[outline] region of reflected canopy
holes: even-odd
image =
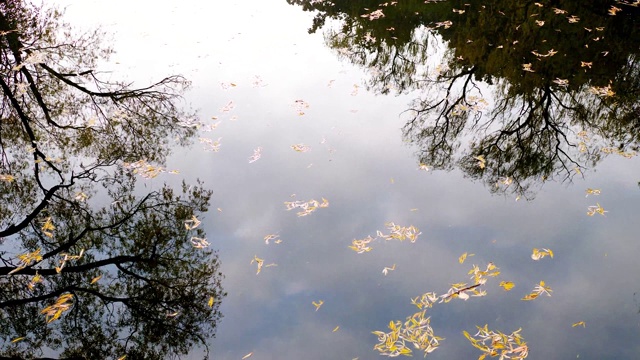
[[[130,359],[166,359],[189,353],[198,345],[208,353],[207,340],[215,335],[216,323],[221,319],[220,302],[224,296],[217,253],[210,249],[197,219],[208,207],[211,193],[198,184],[175,189],[166,184],[154,190],[140,184],[140,179],[165,176],[164,162],[175,142],[186,145],[195,134],[193,114],[181,109],[181,94],[189,82],[179,76],[168,77],[150,86],[139,88],[127,83],[108,80],[111,75],[97,71],[97,65],[108,57],[112,50],[99,44],[103,33],[96,31],[79,34],[61,19],[60,11],[31,6],[20,1],[3,1],[0,5],[0,57],[2,100],[0,111],[0,317],[1,356],[14,359],[31,359],[56,354],[62,358],[87,359],[126,357]]]

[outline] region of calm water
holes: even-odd
[[[307,2],[329,14],[325,26],[309,35],[315,14],[283,1],[209,2],[74,2],[68,6],[66,19],[81,26],[104,25],[117,51],[106,68],[141,83],[177,72],[194,82],[186,97],[206,125],[219,124],[198,137],[221,141],[219,151],[208,151],[206,143],[198,141],[188,148],[177,148],[166,166],[181,172],[146,181],[149,188],[199,178],[212,191],[211,210],[202,221],[212,247],[219,250],[227,295],[220,308],[224,316],[211,343],[213,359],[239,359],[252,352],[251,359],[369,359],[378,357],[376,331],[388,331],[388,322],[402,320],[418,311],[410,300],[427,292],[445,294],[454,283],[474,284],[468,273],[474,264],[484,269],[491,261],[502,273],[482,286],[488,295],[434,305],[428,312],[435,335],[445,338],[429,359],[472,359],[482,354],[462,335],[481,326],[508,334],[519,329],[529,347],[529,359],[632,359],[640,356],[640,307],[638,215],[640,170],[638,157],[602,153],[601,148],[621,143],[629,154],[637,147],[638,131],[638,74],[638,24],[630,7],[620,5],[619,22],[605,12],[613,3],[598,2],[591,10],[569,0],[555,6],[567,14],[555,14],[547,3],[518,8],[508,2],[490,2],[485,9],[456,3],[402,2],[384,7],[374,2],[349,2],[353,7]],[[447,73],[444,64],[459,78],[452,86],[451,101],[463,88],[467,69],[475,68],[470,78],[477,86],[466,106],[479,110],[435,108],[417,115],[408,109],[424,110],[446,96],[447,82],[425,81],[424,74]],[[374,239],[370,251],[360,254],[349,248],[353,240],[388,232],[385,223],[417,227],[421,233],[415,242]],[[330,204],[302,217],[286,209],[285,202],[324,199]],[[525,125],[519,141],[493,137],[517,117]],[[589,86],[605,89],[613,81],[618,105],[589,91]],[[554,291],[531,301],[521,301],[542,280]],[[484,127],[483,122],[505,98],[514,103]],[[535,261],[530,257],[534,248],[552,249],[554,256]],[[570,96],[589,106],[576,113],[557,105],[576,106]],[[588,152],[579,152],[582,130],[588,131]],[[589,206],[601,205],[608,213],[588,216]],[[379,20],[361,17],[378,9],[387,15]],[[389,62],[383,58],[391,53],[414,61]],[[574,147],[550,141],[565,133]],[[290,146],[305,143],[311,150],[297,153]],[[498,285],[503,280],[516,285],[508,293]],[[467,110],[470,115],[464,129],[455,133]],[[496,13],[502,9],[513,22],[504,23]],[[497,55],[497,47],[514,47],[508,54]],[[600,25],[607,27],[598,41],[593,40]],[[545,96],[556,99],[544,113]],[[261,157],[250,164],[250,158],[259,147]],[[585,196],[588,188],[600,190],[600,195]],[[264,260],[264,267],[257,273],[256,257]],[[279,236],[266,244],[264,238],[271,233]],[[474,254],[460,264],[459,257],[464,253]],[[530,17],[517,32],[514,24]],[[579,25],[567,20],[579,13]],[[479,155],[487,160],[483,170],[479,165]],[[592,29],[578,33],[568,26]],[[434,23],[452,19],[452,26]],[[559,132],[544,133],[555,125]],[[433,31],[418,27],[431,24]]]

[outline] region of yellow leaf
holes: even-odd
[[[213,306],[215,300],[213,296],[211,296],[208,301],[208,306],[211,307]]]
[[[510,291],[515,285],[513,282],[509,281],[503,281],[498,285],[500,286],[506,291]]]
[[[14,180],[15,179],[12,175],[4,174],[0,174],[0,180],[10,182]]]
[[[91,280],[90,284],[94,284],[95,283],[101,279],[102,275],[100,275],[95,277]]]
[[[16,343],[25,339],[25,337],[19,337],[15,338],[12,340],[11,341],[12,343]]]
[[[337,326],[331,331],[333,332],[337,332],[339,330],[339,326]]]
[[[247,354],[240,359],[243,360],[248,358],[252,356],[253,354],[253,352],[251,352]]]
[[[460,256],[458,260],[460,264],[464,263],[464,262],[468,256],[469,257],[476,255],[474,254],[469,254],[466,252]]]
[[[43,231],[48,230],[54,230],[55,228],[52,223],[52,221],[51,217],[48,217],[44,224],[43,223],[42,229]]]
[[[586,327],[586,323],[584,321],[581,321],[577,322],[573,324],[572,323],[572,327],[574,327],[581,326]]]

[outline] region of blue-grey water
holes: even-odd
[[[632,359],[640,357],[640,250],[638,212],[640,201],[640,163],[637,156],[627,158],[613,154],[566,181],[555,180],[534,183],[533,196],[520,198],[514,193],[492,193],[490,186],[454,167],[450,170],[420,169],[417,146],[405,140],[401,130],[411,114],[405,112],[420,90],[384,95],[366,90],[367,71],[341,57],[326,45],[322,30],[308,35],[314,14],[280,0],[240,1],[85,1],[69,2],[66,19],[85,28],[100,24],[112,35],[116,53],[105,67],[140,84],[178,72],[193,82],[186,99],[206,125],[218,124],[214,130],[203,128],[199,137],[221,141],[217,153],[196,139],[191,147],[176,149],[166,168],[180,170],[178,175],[164,174],[146,183],[149,188],[199,178],[213,191],[210,211],[202,221],[212,247],[219,251],[227,296],[220,309],[224,316],[211,345],[213,359],[290,359],[377,359],[375,330],[387,331],[389,321],[403,320],[417,311],[410,299],[431,291],[444,295],[453,283],[473,283],[468,272],[474,263],[484,269],[490,261],[500,269],[500,275],[487,281],[486,296],[437,304],[428,311],[435,334],[444,338],[429,359],[473,359],[482,354],[463,336],[463,330],[475,334],[477,325],[508,334],[520,328],[529,349],[529,359]],[[353,240],[386,232],[385,222],[417,227],[421,233],[414,243],[377,239],[370,243],[371,251],[360,254],[349,248]],[[301,218],[286,209],[285,202],[328,199],[329,205]],[[531,301],[521,301],[542,280],[554,291]],[[550,248],[555,255],[535,261],[530,257],[534,248]],[[599,203],[608,213],[587,216],[588,207]],[[497,285],[502,281],[513,281],[516,287],[507,292]],[[295,144],[306,144],[311,150],[299,153],[290,148]],[[264,237],[275,233],[281,241],[265,243]],[[258,275],[254,256],[265,261]],[[601,190],[600,195],[585,196],[588,188]],[[261,157],[250,164],[250,158],[259,147]],[[460,264],[459,258],[464,252],[475,254]],[[324,301],[317,310],[312,302]],[[383,275],[384,267],[396,267]],[[488,93],[487,102],[496,102]]]

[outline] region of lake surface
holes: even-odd
[[[481,6],[454,2],[346,2],[300,1],[258,1],[199,2],[87,1],[68,3],[65,19],[84,28],[100,24],[112,35],[115,54],[105,67],[140,84],[172,74],[182,74],[193,82],[186,98],[204,124],[192,146],[175,149],[166,166],[180,171],[179,175],[166,174],[145,181],[148,188],[200,179],[212,192],[211,209],[201,221],[212,247],[219,251],[225,296],[219,309],[224,316],[210,345],[214,359],[327,359],[378,358],[376,331],[389,332],[389,321],[402,321],[419,311],[410,300],[430,291],[442,296],[456,283],[457,291],[477,284],[468,271],[494,264],[501,274],[457,295],[485,289],[487,296],[444,299],[425,312],[435,335],[444,338],[429,359],[472,359],[482,355],[462,333],[476,334],[478,326],[509,335],[520,328],[531,359],[634,359],[640,355],[640,282],[639,241],[640,167],[637,152],[640,102],[638,8],[601,1],[588,6],[576,1],[523,5],[494,1]],[[415,240],[385,240],[391,223],[421,232]],[[302,208],[287,209],[286,201],[298,205],[313,200],[320,203],[304,217],[296,215]],[[553,291],[529,301],[523,300],[541,281]],[[308,34],[317,13],[327,15],[326,25]],[[349,246],[370,236],[369,251],[358,252]],[[532,260],[533,249],[551,250],[554,255]],[[503,281],[516,284],[509,292],[499,285]],[[606,12],[613,6],[622,9],[613,16]],[[211,144],[218,139],[220,148],[213,152]],[[408,342],[416,357],[423,355]]]

